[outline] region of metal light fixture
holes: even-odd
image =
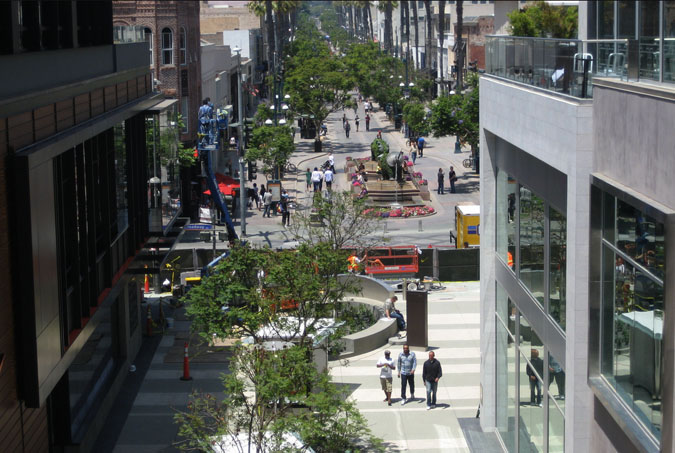
[[[279,122],[280,125],[285,125],[287,122],[285,118],[282,118]]]
[[[272,120],[268,118],[265,122],[264,121],[265,125],[272,125],[273,123],[273,121]]]
[[[416,85],[412,82],[410,82],[409,85],[409,87],[413,87]]]
[[[275,110],[275,106],[273,105],[271,105],[270,108],[270,110]]]
[[[292,97],[288,94],[286,94],[284,97],[284,99],[288,100]]]
[[[283,104],[281,108],[283,109],[281,110],[288,110],[289,108],[290,107],[286,104]]]
[[[402,82],[398,85],[402,88],[405,87],[405,83],[403,82]]]

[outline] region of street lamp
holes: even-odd
[[[273,121],[272,120],[268,118],[264,123],[269,126],[273,125]]]

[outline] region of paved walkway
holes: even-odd
[[[379,380],[379,370],[375,365],[385,349],[391,349],[394,361],[402,350],[402,346],[389,346],[349,359],[346,365],[337,361],[330,364],[334,381],[350,387],[358,408],[365,415],[374,434],[385,440],[389,451],[462,452],[471,451],[460,426],[460,419],[475,419],[479,401],[480,359],[479,282],[446,283],[446,290],[430,292],[428,302],[429,311],[428,328],[429,348],[433,350],[443,369],[443,376],[439,381],[437,407],[427,412],[425,401],[426,392],[422,380],[422,366],[429,354],[422,349],[411,348],[416,354],[418,363],[415,378],[415,400],[401,406],[400,382],[395,371],[391,407],[384,402]],[[405,313],[405,303],[398,302],[396,307]],[[493,442],[492,449],[480,451],[500,451]]]

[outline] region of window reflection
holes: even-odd
[[[519,428],[519,452],[535,453],[544,451],[544,414],[542,404],[543,400],[541,396],[542,388],[542,382],[540,377],[543,370],[543,361],[539,355],[539,351],[536,349],[531,350],[527,355],[528,361],[523,353],[527,350],[521,347],[520,362],[520,402],[519,406],[521,426]]]
[[[656,436],[660,438],[661,414],[661,377],[664,300],[662,280],[665,274],[664,247],[664,225],[630,205],[610,195],[604,194],[603,235],[607,239],[602,248],[602,290],[601,371],[617,392]]]
[[[520,278],[536,299],[543,305],[544,301],[544,222],[545,218],[544,211],[544,200],[525,187],[520,187],[520,194]]]
[[[498,208],[497,225],[497,253],[508,266],[513,270],[514,266],[516,239],[516,198],[517,182],[502,170],[498,170],[497,181],[497,204]]]
[[[496,325],[496,333],[497,337],[496,346],[497,355],[496,378],[496,426],[506,447],[509,452],[515,452],[516,408],[516,400],[515,396],[516,386],[516,365],[515,346],[512,338],[508,333],[501,321],[497,320]]]
[[[675,81],[675,1],[664,1],[663,27],[665,38],[663,45],[664,56],[663,81]]]
[[[560,406],[564,411],[565,391],[565,372],[560,364],[550,352],[548,355],[548,380],[547,387],[550,397],[559,401]],[[555,382],[554,390],[556,390],[555,395],[552,391],[551,384]]]
[[[128,225],[128,209],[127,186],[127,157],[126,142],[125,125],[123,121],[114,127],[115,169],[116,200],[117,216],[117,234],[122,233]]]
[[[549,403],[548,410],[549,408],[548,439],[548,453],[564,453],[564,434],[565,422],[564,415],[553,400],[549,398]]]
[[[549,312],[551,316],[560,326],[564,332],[566,324],[565,322],[566,316],[566,223],[566,217],[550,206],[549,211],[549,257],[550,262],[549,271]]]

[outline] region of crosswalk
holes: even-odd
[[[385,349],[390,349],[395,360],[402,348],[398,346],[385,346],[369,353],[350,358],[347,363],[331,362],[331,372],[334,381],[353,389],[350,395],[368,421],[373,434],[383,439],[389,451],[470,452],[457,419],[475,417],[480,395],[480,361],[479,282],[463,282],[459,284],[449,284],[446,290],[429,293],[429,347],[433,349],[443,368],[443,375],[438,384],[437,408],[427,411],[425,401],[426,392],[422,380],[422,365],[427,358],[427,352],[416,348],[411,348],[417,355],[418,363],[415,380],[415,400],[404,405],[400,404],[400,381],[394,373],[393,405],[389,406],[383,401],[384,395],[380,387],[378,370],[375,365]],[[399,307],[405,315],[405,302]]]

